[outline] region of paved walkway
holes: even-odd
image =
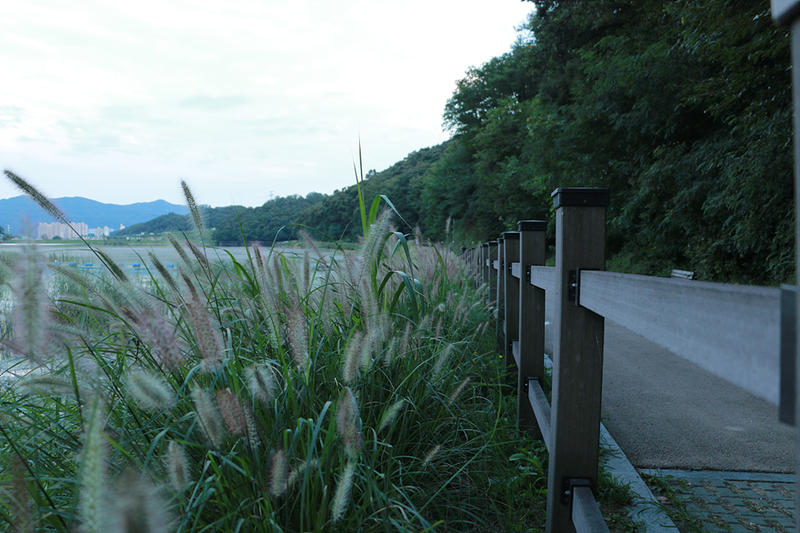
[[[642,473],[659,476],[678,498],[685,498],[685,509],[691,514],[684,520],[676,520],[679,531],[794,533],[795,492],[794,477],[796,462],[797,433],[795,429],[778,422],[777,408],[763,401],[611,322],[606,320],[602,414],[603,422],[632,465]],[[552,326],[547,326],[546,352],[552,355]]]
[[[760,533],[793,533],[796,507],[794,476],[783,474],[664,470],[641,470],[645,476],[658,476],[676,496],[685,500],[685,510],[690,516],[675,520],[679,531],[697,531],[698,526],[709,532]],[[669,501],[665,498],[660,498],[665,504]]]

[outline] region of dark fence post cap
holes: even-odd
[[[504,232],[503,234],[503,238],[507,240],[512,240],[517,239],[517,241],[520,237],[519,232]]]
[[[557,188],[551,195],[554,201],[554,208],[565,207],[607,207],[610,203],[610,189],[601,188]]]
[[[518,222],[518,231],[546,231],[547,227],[547,222],[538,220],[523,220]]]

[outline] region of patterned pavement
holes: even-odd
[[[642,470],[641,473],[661,478],[679,499],[683,499],[686,512],[690,517],[673,516],[681,533],[699,531],[711,533],[723,532],[744,533],[794,533],[794,517],[796,509],[794,475],[778,474],[668,470]],[[669,500],[659,496],[660,503],[668,505]]]

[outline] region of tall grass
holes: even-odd
[[[0,391],[0,480],[5,488],[0,496],[0,530],[91,531],[460,531],[482,524],[489,531],[504,521],[506,492],[496,486],[508,475],[497,466],[506,441],[520,448],[502,397],[503,366],[480,333],[490,319],[483,293],[472,289],[459,258],[434,246],[416,247],[391,227],[391,216],[372,208],[361,254],[340,251],[324,256],[307,235],[309,251],[300,259],[252,246],[247,260],[238,261],[181,237],[170,240],[182,259],[176,270],[153,273],[149,284],[134,284],[104,255],[110,275],[98,278],[69,268],[49,267],[60,280],[57,291],[45,289],[33,246],[5,267],[15,299],[14,323],[0,335],[3,357],[32,369]],[[184,184],[191,209],[195,202]]]

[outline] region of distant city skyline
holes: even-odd
[[[107,226],[95,228],[90,228],[86,223],[80,222],[73,222],[68,225],[60,222],[45,223],[41,222],[38,224],[37,237],[38,241],[46,239],[51,240],[57,237],[64,239],[76,239],[80,237],[87,237],[91,236],[98,237],[107,237],[115,230]],[[123,225],[118,229],[124,229]]]

